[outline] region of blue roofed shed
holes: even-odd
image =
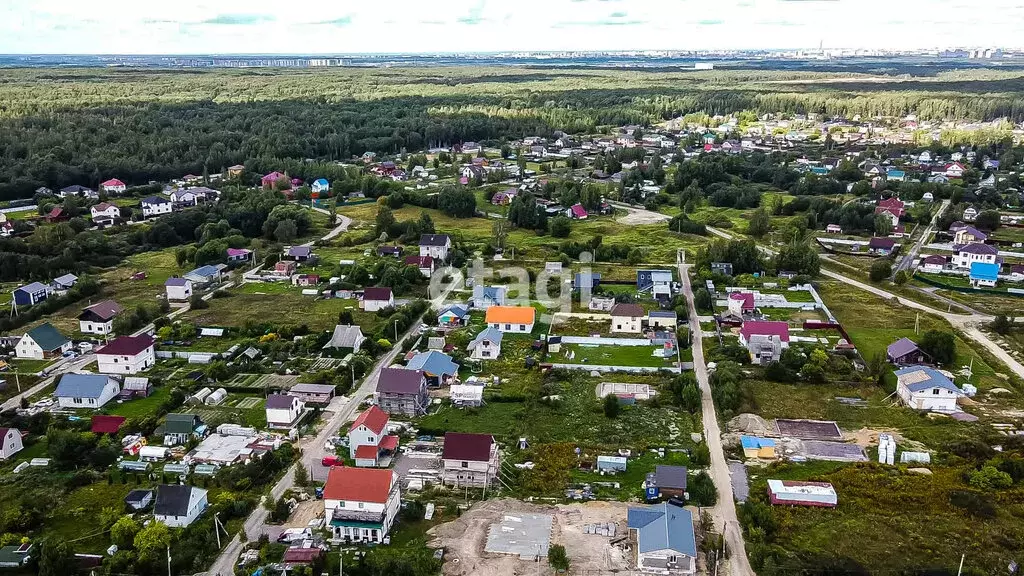
[[[744,452],[744,456],[748,458],[758,458],[773,459],[776,457],[775,448],[775,442],[773,439],[750,436],[741,436],[741,444]]]
[[[995,263],[976,262],[971,262],[970,271],[970,281],[973,287],[993,287],[997,284],[999,269],[999,264]]]

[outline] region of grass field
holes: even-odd
[[[600,235],[604,244],[622,244],[641,249],[644,262],[675,262],[677,248],[685,248],[692,252],[707,240],[697,236],[689,235],[665,234],[667,224],[658,224],[631,226],[618,223],[611,216],[590,218],[573,223],[570,239],[577,242],[587,242]],[[492,240],[494,220],[479,218],[458,219],[449,217],[439,211],[412,206],[405,206],[392,212],[398,221],[417,220],[422,212],[428,212],[438,233],[450,233],[457,242],[482,245]],[[512,229],[505,244],[516,247],[516,258],[557,260],[559,244],[564,240],[522,229]],[[378,208],[377,204],[366,204],[348,208],[339,208],[339,212],[356,220],[365,228],[373,225]]]
[[[157,407],[169,398],[172,387],[168,385],[164,385],[159,387],[154,388],[153,392],[149,397],[136,399],[122,403],[110,403],[105,411],[109,414],[130,417],[143,417],[155,413]]]
[[[208,309],[192,310],[182,316],[198,325],[243,327],[247,322],[269,322],[285,326],[299,326],[304,324],[313,330],[332,329],[337,323],[339,313],[346,310],[351,312],[356,323],[361,326],[364,334],[372,334],[382,326],[386,319],[379,318],[375,313],[368,313],[358,309],[358,301],[341,299],[323,299],[303,295],[289,285],[290,292],[276,284],[247,284],[237,290],[231,290],[232,297],[210,299]]]
[[[555,363],[618,366],[662,367],[669,368],[676,359],[675,354],[668,360],[652,356],[653,352],[662,348],[655,346],[618,346],[610,345],[588,346],[576,344],[564,344],[560,353],[549,356],[549,361]],[[570,352],[576,354],[573,359],[566,358],[566,354]]]

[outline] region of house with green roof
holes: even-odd
[[[194,414],[185,414],[171,413],[166,416],[165,422],[162,427],[158,428],[157,433],[162,433],[164,437],[163,445],[170,446],[184,444],[194,437],[201,438],[206,433],[206,426],[198,415]]]
[[[59,357],[72,348],[72,342],[49,323],[45,323],[28,331],[18,342],[16,346],[16,357],[22,359],[30,359],[41,360]]]

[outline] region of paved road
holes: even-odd
[[[728,565],[731,576],[754,576],[747,557],[742,530],[737,518],[730,472],[721,441],[721,433],[712,396],[707,368],[703,354],[701,332],[688,272],[691,265],[679,264],[679,275],[682,281],[682,287],[687,301],[690,332],[694,335],[692,347],[694,371],[701,391],[704,434],[711,456],[711,464],[709,472],[718,492],[718,500],[711,512],[716,528],[721,528],[729,551]]]
[[[346,232],[352,221],[352,219],[341,214],[336,214],[339,224],[320,239],[321,240],[326,241],[330,240],[344,232]],[[330,211],[319,207],[312,207],[313,210],[330,216]],[[302,245],[304,246],[313,246],[316,241],[310,241]]]
[[[893,270],[893,277],[897,271],[909,269],[924,244],[934,231],[939,219],[950,205],[950,200],[943,200],[928,226],[909,251],[907,251],[899,263]]]
[[[416,337],[420,323],[418,318],[407,333],[403,335],[390,351],[378,361],[359,387],[350,397],[350,401],[331,417],[314,438],[301,440],[297,446],[303,451],[302,462],[308,471],[312,471],[315,478],[322,481],[326,476],[328,470],[320,464],[322,460],[329,452],[323,447],[329,438],[336,435],[341,426],[354,418],[360,404],[371,397],[376,387],[382,369],[390,365],[398,355],[406,339]],[[206,574],[212,575],[230,575],[241,552],[243,544],[237,534],[227,545]],[[267,528],[267,519],[270,512],[260,504],[251,514],[244,523],[244,531],[250,540],[256,540]],[[294,487],[294,475],[296,466],[292,465],[271,491],[270,496],[273,500],[277,500],[288,490]],[[458,284],[454,282],[444,292],[431,301],[432,306],[439,307]]]
[[[56,378],[65,373],[81,370],[90,363],[95,361],[95,356],[91,353],[80,356],[69,363],[68,359],[62,359],[57,365],[50,367],[50,373],[53,375],[45,378],[30,388],[25,390],[19,394],[5,401],[0,409],[5,410],[18,408],[22,397],[26,398],[36,394],[52,384]]]

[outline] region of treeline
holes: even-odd
[[[985,81],[977,93],[952,91],[949,84],[917,82],[914,91],[881,83],[832,85],[768,84],[762,80],[819,77],[789,72],[728,73],[707,75],[607,70],[586,72],[537,71],[526,86],[486,70],[463,68],[438,72],[434,70],[339,70],[311,74],[303,72],[157,72],[129,70],[10,71],[0,93],[0,200],[27,197],[40,185],[57,189],[75,183],[93,187],[113,176],[133,185],[169,180],[187,173],[216,173],[233,164],[264,166],[309,160],[331,163],[370,151],[388,154],[472,141],[500,142],[530,135],[550,136],[556,131],[591,133],[626,124],[646,125],[690,113],[721,114],[740,112],[903,117],[912,113],[923,119],[1024,119],[1024,102],[1017,77]],[[613,169],[617,158],[605,165]]]

